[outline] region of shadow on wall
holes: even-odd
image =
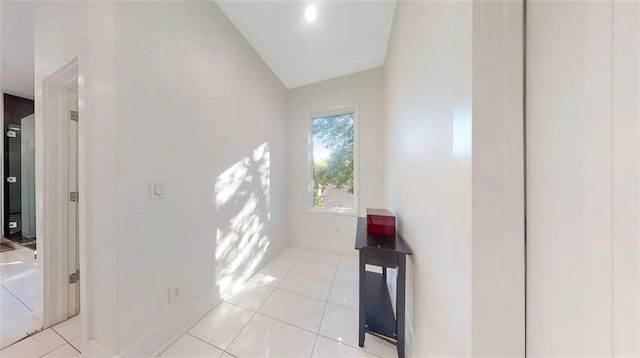
[[[252,154],[240,160],[217,177],[215,187],[215,195],[216,213],[222,223],[217,229],[216,248],[215,256],[217,264],[216,280],[219,294],[223,298],[241,289],[244,283],[261,264],[271,243],[269,238],[270,204],[270,150],[269,143],[265,142],[253,150]]]

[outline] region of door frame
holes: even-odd
[[[68,228],[68,206],[69,194],[67,188],[68,183],[67,156],[68,130],[68,104],[67,100],[69,87],[74,81],[79,85],[79,69],[77,57],[45,79],[42,84],[42,115],[36,117],[36,223],[39,273],[41,285],[42,306],[37,308],[36,315],[41,317],[44,329],[69,318],[69,271],[68,267],[70,259],[77,259],[69,257]],[[82,181],[82,163],[78,160],[78,181]],[[82,134],[82,126],[78,122],[78,141]],[[81,210],[79,210],[78,221],[82,220]],[[82,285],[82,275],[80,275],[80,285]],[[82,149],[78,146],[79,156]]]

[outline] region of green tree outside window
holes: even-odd
[[[326,201],[325,192],[329,189],[334,189],[337,193],[344,192],[354,194],[354,122],[353,113],[338,115],[313,119],[313,144],[314,148],[313,165],[313,176],[314,182],[313,199],[314,207],[326,207]]]

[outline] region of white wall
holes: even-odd
[[[527,279],[527,353],[532,356],[581,356],[638,355],[638,124],[639,8],[636,2],[536,2],[527,5]]]
[[[356,223],[356,217],[340,215],[310,212],[312,201],[312,195],[309,184],[309,151],[308,140],[310,132],[310,115],[348,105],[358,105],[359,111],[358,125],[356,132],[358,139],[358,164],[359,168],[357,186],[358,196],[359,216],[365,215],[366,207],[377,208],[384,207],[384,124],[383,101],[383,75],[382,68],[378,68],[290,90],[288,94],[289,111],[288,116],[288,181],[289,239],[291,243],[304,246],[339,251],[353,251]]]
[[[144,3],[118,3],[115,7],[117,152],[118,162],[118,187],[119,333],[119,347],[124,350],[184,307],[189,310],[193,300],[204,294],[211,306],[225,290],[250,274],[285,244],[284,192],[285,188],[284,151],[286,92],[282,85],[216,5],[211,2]],[[166,181],[167,200],[148,200],[148,183],[152,180]],[[166,291],[171,283],[181,283],[183,298],[174,305],[168,305]]]
[[[436,356],[469,356],[471,352],[471,125],[471,25],[472,15],[470,3],[438,2],[401,2],[397,4],[385,68],[385,104],[387,129],[387,198],[389,207],[398,217],[399,230],[415,253],[408,261],[407,316],[408,351],[415,357]]]
[[[109,355],[119,352],[125,356],[150,356],[218,302],[220,295],[247,276],[285,244],[286,219],[284,215],[285,179],[286,92],[283,86],[213,2],[124,3],[55,3],[36,4],[36,110],[42,107],[41,80],[78,55],[80,67],[80,124],[87,135],[79,141],[84,165],[84,188],[81,173],[81,214],[86,215],[86,226],[81,228],[81,250],[86,250],[82,310],[86,336]],[[166,200],[148,200],[148,181],[166,181]],[[183,295],[175,304],[168,304],[167,287],[175,283],[181,284]]]
[[[79,142],[80,157],[79,189],[84,199],[80,201],[80,250],[87,254],[80,257],[81,277],[81,313],[83,325],[82,333],[91,343],[85,347],[91,355],[94,349],[110,352],[117,352],[117,297],[118,289],[117,272],[118,268],[116,222],[116,132],[114,115],[113,28],[113,4],[108,3],[54,2],[40,2],[35,4],[34,25],[34,48],[36,152],[36,194],[37,246],[43,250],[55,250],[47,244],[43,219],[44,197],[44,155],[43,136],[44,132],[43,113],[43,81],[77,57],[79,70],[79,116],[84,119],[79,124],[81,135]],[[39,287],[43,287],[43,255],[39,255],[40,281]]]
[[[33,25],[34,1],[4,1],[2,16],[2,27],[0,31],[3,46],[0,50],[0,55],[3,59],[1,71],[5,73],[1,85],[2,92],[25,98],[34,99],[34,75],[33,71],[34,61]]]
[[[400,231],[413,249],[409,269],[407,330],[410,336],[407,345],[413,356],[521,356],[524,352],[524,235],[523,227],[524,189],[523,175],[522,40],[522,2],[401,2],[397,5],[385,70],[385,94],[387,129],[387,198],[390,208],[398,215]]]

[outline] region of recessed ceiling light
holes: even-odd
[[[316,21],[317,17],[317,9],[315,5],[309,4],[305,9],[304,15],[307,22],[309,23],[313,23]]]

